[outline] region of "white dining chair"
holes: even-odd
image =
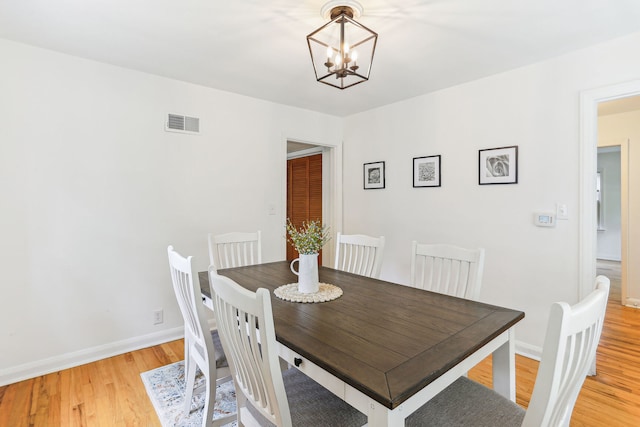
[[[276,340],[270,295],[268,290],[261,288],[254,292],[247,290],[228,277],[218,275],[211,266],[209,270],[210,283],[215,315],[224,348],[228,357],[235,383],[238,412],[238,425],[249,426],[264,426],[273,424],[279,427],[299,426],[304,427],[349,426],[361,426],[366,424],[367,417],[320,385],[294,367],[281,371]]]
[[[173,286],[181,313],[184,320],[185,362],[185,376],[186,380],[184,412],[190,413],[193,394],[205,391],[203,414],[203,427],[217,427],[231,422],[237,418],[235,413],[213,420],[216,390],[216,386],[232,379],[230,369],[223,350],[217,331],[210,331],[202,302],[202,295],[199,284],[193,280],[192,257],[184,258],[169,245],[168,256]],[[193,390],[198,367],[206,379],[204,390]]]
[[[428,426],[442,427],[446,426],[503,427],[513,426],[532,427],[568,427],[576,400],[595,355],[602,330],[610,284],[609,279],[600,275],[596,279],[596,289],[584,300],[572,306],[563,302],[554,303],[551,307],[542,356],[529,406],[526,411],[515,403],[488,388],[465,377],[461,377],[405,420],[407,427]]]
[[[364,276],[375,278],[379,278],[382,262],[385,244],[385,240],[384,236],[378,237],[373,237],[365,235],[345,235],[338,232],[336,239],[336,248],[334,268],[340,270]]]
[[[233,232],[215,235],[211,233],[208,234],[208,243],[209,249],[210,265],[214,265],[216,269],[220,269],[245,266],[262,263],[261,235],[261,231],[255,232]]]
[[[479,299],[483,273],[485,252],[483,248],[475,249],[469,249],[443,244],[422,244],[414,240],[412,244],[410,286],[462,298],[474,300]]]

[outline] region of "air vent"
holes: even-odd
[[[199,118],[191,117],[182,115],[174,114],[169,113],[167,119],[165,130],[168,131],[197,134],[199,133]]]

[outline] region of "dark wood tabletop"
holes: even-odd
[[[270,290],[277,341],[389,408],[393,409],[474,352],[524,318],[523,312],[452,297],[323,267],[318,268],[320,281],[342,287],[343,295],[334,301],[309,304],[284,301],[274,295],[273,291],[280,285],[297,282],[297,277],[291,272],[287,261],[218,270],[219,274],[229,277],[252,292],[262,287]],[[202,293],[209,298],[211,294],[207,272],[200,272],[199,276]]]

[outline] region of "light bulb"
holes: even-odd
[[[333,52],[333,50],[331,46],[328,46],[327,49],[327,57],[329,60],[332,56]]]
[[[344,43],[343,47],[345,56],[349,53],[349,47],[348,43]]]
[[[352,61],[355,63],[357,60],[358,56],[357,51],[354,50],[351,55]]]
[[[335,60],[336,66],[336,67],[340,67],[342,63],[342,59],[340,55],[341,54],[336,54]]]

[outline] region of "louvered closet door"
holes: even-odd
[[[302,226],[303,221],[319,220],[322,224],[322,154],[288,160],[287,165],[287,215],[296,227]],[[293,245],[287,244],[287,260],[292,260],[299,256]],[[320,254],[319,260],[320,264],[322,263]]]

